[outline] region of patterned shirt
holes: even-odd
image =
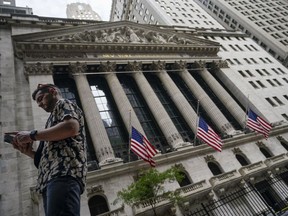
[[[86,180],[87,166],[86,145],[85,138],[84,119],[83,114],[80,108],[75,104],[68,100],[64,99],[60,99],[56,104],[54,109],[51,113],[48,119],[46,124],[46,128],[49,128],[61,122],[68,116],[77,120],[78,120],[80,126],[78,135],[63,140],[55,141],[42,141],[39,146],[35,155],[34,161],[36,166],[38,167],[38,179],[36,189],[41,194],[46,187],[48,182],[52,179],[56,177],[63,176],[71,176],[76,178],[80,184],[83,192],[85,185]],[[39,163],[35,162],[35,158],[39,158]]]

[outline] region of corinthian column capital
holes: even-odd
[[[125,68],[126,71],[142,71],[142,62],[138,62],[134,61],[135,62],[128,62],[128,63]]]
[[[226,60],[221,60],[217,61],[213,61],[212,64],[213,69],[228,68],[229,68],[229,66]]]
[[[103,63],[102,61],[100,64],[99,70],[103,72],[112,72],[116,70],[116,64],[117,63],[108,61]]]
[[[165,70],[165,68],[166,62],[164,61],[160,61],[156,62],[152,62],[152,66],[151,64],[152,70],[162,71],[160,70]]]
[[[174,66],[173,64],[173,69],[182,70],[186,69],[187,67],[187,62],[185,61],[179,60],[181,61],[175,62]]]
[[[84,63],[77,62],[72,64],[70,62],[69,64],[69,68],[72,74],[81,73],[85,73],[87,69],[87,65],[88,64]]]
[[[196,61],[195,64],[197,68],[204,69],[206,66],[206,62],[201,60],[200,61]]]
[[[38,62],[35,64],[25,64],[24,67],[24,74],[27,75],[52,75],[53,73],[53,64],[51,63],[42,63]]]

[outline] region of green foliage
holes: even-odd
[[[166,180],[175,180],[180,181],[185,177],[181,173],[181,168],[174,166],[164,172],[160,172],[152,167],[148,170],[141,171],[139,176],[140,176],[138,180],[130,185],[129,185],[127,189],[124,189],[117,194],[119,199],[122,199],[126,204],[131,205],[140,201],[146,200],[150,200],[150,203],[153,207],[155,203],[154,199],[158,196],[163,196],[169,198],[173,202],[178,202],[180,198],[179,193],[169,191],[164,193],[164,189],[163,185]]]

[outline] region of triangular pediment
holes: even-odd
[[[40,52],[45,50],[66,52],[80,50],[83,52],[106,52],[109,50],[113,52],[145,52],[149,51],[154,52],[164,52],[166,51],[182,53],[203,51],[205,49],[214,53],[220,48],[218,43],[197,37],[190,34],[181,33],[181,34],[171,29],[165,29],[155,25],[147,25],[135,23],[127,21],[120,21],[118,22],[101,22],[90,25],[80,26],[27,34],[14,36],[13,38],[16,51],[25,52]]]

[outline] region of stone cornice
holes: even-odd
[[[195,157],[199,157],[213,154],[216,151],[209,146],[204,144],[194,147],[188,147],[183,151],[176,151],[157,156],[155,156],[156,163],[159,167],[162,164],[168,165],[169,164],[179,163],[179,160],[184,160],[188,158]],[[141,160],[140,160],[129,163],[127,163],[117,166],[117,172],[113,167],[105,169],[93,171],[88,173],[87,180],[88,185],[101,179],[104,179],[108,177],[120,175],[124,175],[126,173],[137,172],[137,170],[149,167],[149,164]],[[263,136],[257,134],[253,132],[253,133],[237,135],[237,136],[227,139],[223,139],[224,143],[222,148],[223,152],[225,149],[234,148],[242,145],[248,143],[255,143],[259,141],[263,140]],[[274,136],[278,136],[279,134],[288,133],[288,125],[282,125],[277,127],[274,127],[270,133],[270,137]]]
[[[192,56],[206,57],[217,56],[219,49],[219,43],[196,37],[190,34],[181,34],[173,32],[154,26],[142,25],[130,22],[121,21],[121,22],[98,23],[93,25],[89,25],[55,30],[13,36],[15,53],[20,58],[46,58],[67,58],[79,58],[95,56],[102,54],[120,54],[124,53],[129,54],[145,54],[150,53],[171,55],[175,54],[182,55],[184,54]]]
[[[210,56],[211,57],[216,56],[219,50],[219,46],[209,46],[187,45],[183,45],[171,44],[167,45],[159,44],[94,44],[80,43],[76,44],[70,43],[45,43],[37,42],[33,43],[29,42],[18,42],[15,46],[16,55],[21,58],[82,58],[86,57],[89,53],[93,55],[110,53],[117,54],[125,53],[142,54],[152,53],[154,54],[159,53],[164,55],[179,54],[187,54],[191,56],[204,57]]]

